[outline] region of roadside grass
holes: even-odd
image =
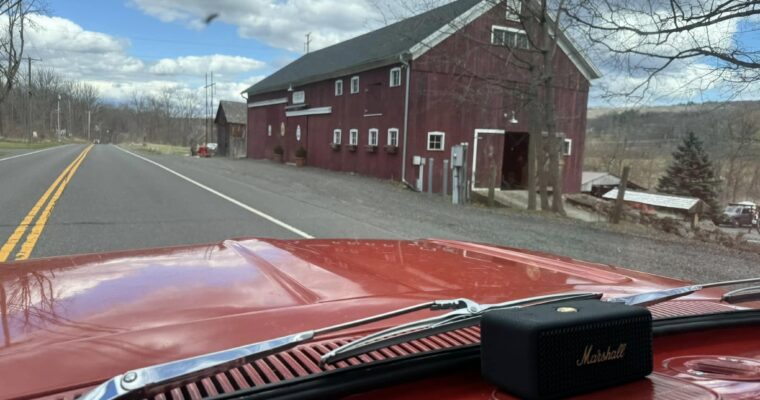
[[[34,150],[47,148],[69,143],[69,142],[42,141],[30,143],[24,140],[18,139],[0,139],[0,151],[5,150],[23,150],[27,149]]]
[[[123,144],[121,146],[129,150],[144,153],[164,155],[189,155],[189,147],[168,145],[163,144],[145,143],[146,144],[132,142]]]

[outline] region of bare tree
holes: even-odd
[[[560,163],[561,139],[557,132],[556,88],[559,81],[566,82],[565,76],[559,77],[556,69],[558,41],[564,37],[560,23],[561,12],[565,0],[554,1],[546,0],[523,2],[521,9],[514,9],[515,3],[496,0],[488,8],[517,15],[516,21],[525,33],[525,39],[515,36],[506,36],[498,40],[501,46],[495,46],[490,37],[484,38],[481,32],[469,32],[455,20],[447,27],[453,32],[459,32],[469,43],[464,52],[454,57],[446,55],[435,61],[439,68],[456,76],[457,85],[444,93],[433,93],[439,97],[448,96],[464,103],[468,102],[489,103],[486,99],[494,99],[494,108],[503,107],[506,103],[528,114],[529,138],[527,188],[529,195],[529,209],[537,209],[537,191],[542,209],[563,213],[562,183],[563,177]],[[386,2],[375,2],[384,22],[392,22],[437,6],[446,2],[438,0],[415,1],[397,0],[390,5]],[[480,70],[481,64],[470,62],[481,54],[497,61],[509,73],[485,74]],[[550,205],[548,193],[549,185],[553,193]]]
[[[573,33],[580,39],[613,69],[625,73],[630,84],[623,87],[608,87],[605,94],[609,96],[624,96],[641,100],[650,94],[659,77],[678,68],[690,68],[694,71],[688,82],[675,90],[689,89],[698,94],[719,84],[731,92],[725,94],[730,98],[760,79],[760,51],[748,45],[753,42],[737,39],[734,34],[750,33],[758,29],[757,17],[760,13],[760,1],[754,0],[717,1],[713,0],[644,0],[631,2],[627,0],[567,0],[562,12],[574,25]]]

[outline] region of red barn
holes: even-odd
[[[504,61],[512,53],[530,52],[527,36],[511,8],[493,0],[460,0],[332,46],[305,55],[246,90],[248,97],[248,157],[269,158],[276,147],[283,147],[285,161],[293,160],[296,150],[302,147],[307,151],[307,165],[412,183],[417,180],[420,167],[412,164],[415,157],[433,158],[434,190],[441,191],[443,160],[449,159],[452,144],[468,143],[468,167],[474,187],[486,187],[490,169],[497,168],[498,181],[508,188],[523,188],[527,178],[528,122],[525,97],[519,89],[527,87],[529,77],[526,70],[515,68]],[[580,191],[589,82],[601,75],[564,34],[560,33],[555,61],[555,77],[557,130],[565,135],[564,162],[564,187],[567,192]]]

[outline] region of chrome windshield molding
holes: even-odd
[[[760,277],[752,278],[717,282],[673,288],[663,290],[618,297],[611,298],[604,300],[609,302],[622,303],[632,306],[648,306],[688,295],[702,290],[708,288],[737,285],[740,284],[760,282]]]
[[[545,304],[570,300],[601,299],[602,293],[575,293],[561,293],[516,300],[494,304],[481,304],[469,299],[458,299],[464,307],[446,314],[406,323],[363,337],[329,352],[321,357],[321,364],[329,364],[372,351],[416,339],[433,335],[439,333],[476,325],[484,313],[491,310],[514,308],[530,305]]]
[[[305,332],[213,353],[134,370],[115,377],[105,382],[79,399],[86,400],[111,400],[127,398],[150,396],[155,393],[160,392],[167,386],[174,386],[193,379],[243,365],[248,362],[289,348],[314,337],[315,331]]]

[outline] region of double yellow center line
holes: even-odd
[[[21,241],[28,229],[39,213],[39,217],[16,254],[13,260],[25,260],[29,258],[58,200],[75,173],[91,149],[93,145],[89,145],[76,157],[72,163],[68,165],[31,209],[11,235],[7,241],[0,249],[0,262],[4,262],[8,260],[17,244]]]

